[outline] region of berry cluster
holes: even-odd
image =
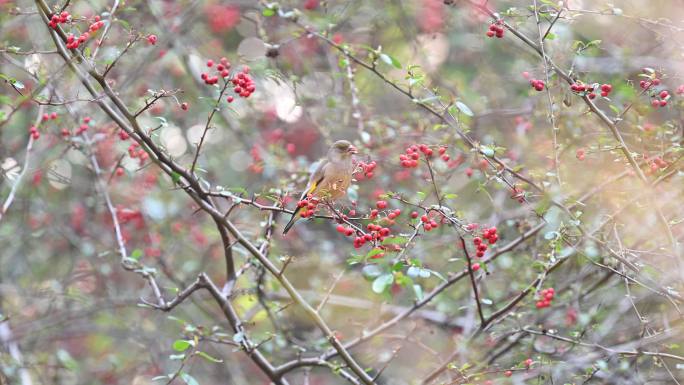
[[[486,32],[486,36],[490,38],[494,37],[495,36],[498,38],[502,38],[504,37],[504,33],[503,22],[502,20],[498,20],[490,24],[488,31]]]
[[[82,34],[77,37],[74,34],[70,33],[67,36],[66,44],[66,48],[71,49],[77,49],[80,45],[84,43],[90,38],[90,34],[95,32],[104,26],[104,21],[100,20],[100,16],[95,16],[94,21],[89,27],[88,31]]]
[[[523,203],[525,201],[525,197],[524,190],[520,187],[516,185],[514,185],[512,189],[510,198],[518,200],[519,203]]]
[[[551,287],[551,288],[541,290],[539,294],[539,299],[536,303],[536,308],[539,309],[545,308],[550,306],[555,294],[555,290]]]
[[[133,142],[128,148],[128,153],[130,157],[134,159],[138,158],[141,165],[147,160],[149,156],[147,152],[143,149],[139,148],[139,144],[137,142]]]
[[[653,79],[649,80],[641,80],[639,84],[640,84],[640,88],[645,89],[649,89],[653,86],[657,86],[661,84],[661,80],[659,78],[655,77]]]
[[[529,82],[530,84],[535,90],[540,92],[544,90],[545,85],[544,81],[537,79],[530,79]]]
[[[247,66],[243,66],[242,70],[234,77],[231,82],[235,85],[233,91],[241,97],[248,98],[255,90],[255,85],[249,74],[251,68]],[[232,102],[232,99],[229,95],[228,102]]]
[[[420,219],[423,224],[425,231],[430,231],[438,228],[439,227],[439,223],[435,220],[433,215],[434,213],[435,212],[431,212],[427,214],[429,215],[422,215]]]
[[[365,178],[370,180],[374,175],[374,171],[378,164],[374,160],[367,163],[362,161],[358,161],[356,171],[354,175],[357,180],[361,180]]]
[[[300,215],[303,218],[308,218],[313,216],[316,210],[319,203],[318,198],[314,197],[308,197],[298,202],[297,207],[302,209]]]
[[[581,161],[583,161],[585,158],[585,149],[583,148],[579,148],[581,149],[577,149],[576,154],[576,158]]]
[[[219,65],[218,63],[215,68],[218,75],[211,76],[210,74],[205,72],[201,74],[201,79],[208,85],[218,84],[219,76],[222,78],[226,78],[230,76],[230,72],[231,64],[225,57],[221,57]],[[206,63],[207,68],[213,68],[215,63],[210,59]]]
[[[71,20],[71,16],[69,12],[65,11],[64,11],[59,14],[54,14],[52,15],[50,20],[49,25],[51,28],[56,29],[59,23],[60,24],[66,23]]]
[[[425,144],[418,145],[412,145],[406,149],[405,154],[401,154],[399,157],[401,166],[405,168],[414,168],[418,166],[418,160],[420,157],[419,151],[423,153],[428,158],[433,155],[433,150]]]
[[[391,231],[388,227],[384,227],[370,222],[367,226],[369,232],[365,233],[359,232],[358,233],[350,227],[347,227],[340,223],[336,228],[337,231],[347,236],[351,236],[356,233],[357,235],[353,241],[354,248],[361,248],[365,243],[374,241],[381,242],[390,235]],[[384,256],[384,253],[374,254],[374,258],[380,258]]]
[[[248,66],[243,66],[242,70],[235,74],[229,81],[234,85],[233,91],[241,97],[248,98],[256,89],[255,83],[249,75],[250,69]],[[216,65],[213,60],[209,59],[205,65],[209,68],[215,68],[216,72],[213,76],[206,72],[201,74],[202,80],[208,85],[218,84],[219,77],[224,79],[230,77],[230,73],[231,63],[223,56]],[[234,100],[234,96],[227,96],[227,103],[232,103]]]
[[[667,90],[663,90],[652,97],[654,97],[654,98],[651,103],[654,108],[663,107],[667,105],[668,101],[671,97],[671,96]]]
[[[352,227],[347,227],[341,224],[339,224],[336,228],[337,232],[341,233],[347,236],[350,236],[354,234],[354,229],[350,228]]]
[[[612,90],[612,84],[604,84],[600,85],[597,83],[590,85],[579,82],[574,82],[576,83],[571,84],[571,91],[578,94],[585,95],[590,99],[594,100],[597,96],[595,90],[599,89],[601,97],[608,97]]]
[[[39,139],[40,135],[40,134],[36,126],[32,126],[29,128],[29,132],[33,140],[35,140]]]
[[[443,146],[440,146],[438,149],[438,153],[443,161],[446,162],[447,162],[450,160],[450,156],[447,154],[446,153],[447,148]]]
[[[258,174],[262,173],[264,167],[263,159],[259,147],[255,144],[250,151],[250,155],[252,159],[252,163],[249,166],[249,170],[254,173]]]
[[[42,116],[42,121],[54,120],[57,119],[58,116],[56,112],[53,112],[49,114],[48,113],[44,113]]]
[[[607,97],[612,91],[612,85],[610,84],[602,84],[600,87],[602,97]]]
[[[91,118],[89,117],[85,117],[84,119],[83,117],[83,122],[76,130],[74,134],[75,135],[80,135],[87,131],[89,127],[89,123],[91,122]],[[66,137],[70,135],[68,130],[63,128],[62,133],[62,137]]]
[[[658,171],[658,169],[662,169],[667,168],[669,164],[664,160],[660,157],[656,157],[652,159],[651,159],[649,163],[650,163],[650,168],[651,172],[655,172],[654,173]]]
[[[130,136],[129,135],[126,131],[120,129],[118,133],[120,140],[124,141],[129,139]]]
[[[482,238],[477,237],[473,238],[473,243],[476,248],[476,257],[480,258],[484,257],[485,253],[488,248],[487,244],[483,240],[484,237],[488,242],[490,244],[494,244],[498,241],[497,227],[491,227],[483,230],[482,234]]]

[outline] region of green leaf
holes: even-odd
[[[173,349],[177,351],[182,352],[186,350],[192,346],[194,346],[194,341],[184,340],[177,340],[172,344]]]
[[[383,252],[384,250],[379,248],[376,248],[372,249],[367,253],[366,258],[372,258],[372,257],[377,255]]]
[[[195,378],[188,374],[184,372],[181,372],[180,375],[181,378],[185,381],[187,385],[199,385],[199,384]]]
[[[266,17],[271,17],[275,15],[275,10],[271,8],[264,8],[262,12],[262,15]]]
[[[391,65],[397,69],[401,69],[402,67],[401,63],[395,58],[387,54],[383,53],[381,53],[379,57],[384,62],[389,65]]]
[[[371,264],[364,266],[362,269],[362,273],[365,277],[370,279],[375,278],[381,275],[382,274],[382,270],[378,265],[372,264]]]
[[[433,270],[425,269],[427,270],[432,274],[439,278],[441,280],[446,283],[447,281],[445,277],[440,273],[437,272]]]
[[[77,370],[79,366],[78,361],[77,361],[65,350],[61,349],[57,351],[57,357],[61,364],[68,370],[72,371]]]
[[[424,294],[422,288],[419,284],[414,284],[413,287],[414,294],[416,298],[418,301],[422,301],[424,297]]]
[[[474,114],[470,108],[465,104],[459,101],[458,100],[455,104],[458,109],[464,114],[471,117],[475,115]]]
[[[180,181],[182,175],[175,171],[174,170],[171,174],[172,181],[176,184]]]
[[[126,20],[119,18],[117,18],[116,21],[117,22],[121,24],[125,30],[130,30],[130,25]]]
[[[211,362],[218,363],[222,363],[223,361],[224,360],[213,357],[210,355],[202,351],[198,351],[197,354],[207,360]]]
[[[382,243],[382,245],[384,245],[405,244],[407,242],[407,238],[398,236],[392,236],[394,237],[385,238]]]
[[[420,268],[415,266],[412,266],[408,268],[406,274],[410,277],[418,277],[419,274],[421,269]]]
[[[133,260],[139,261],[140,259],[143,255],[143,251],[140,249],[136,249],[134,250],[133,250],[130,256],[130,258],[135,259]]]
[[[493,148],[486,146],[482,146],[481,149],[482,154],[490,158],[494,156],[495,152]]]
[[[546,40],[555,40],[556,36],[557,35],[551,32],[549,32],[546,36]]]
[[[381,275],[375,279],[372,285],[372,289],[375,293],[379,294],[383,292],[387,287],[393,283],[394,279],[394,275],[389,273]]]

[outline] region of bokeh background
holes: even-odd
[[[228,58],[236,69],[248,64],[257,89],[252,96],[220,105],[198,161],[199,174],[209,185],[265,204],[294,206],[311,166],[335,139],[348,139],[359,147],[358,160],[378,162],[371,180],[360,175],[338,207],[364,218],[381,198],[403,213],[392,227],[393,234],[409,237],[414,231],[410,211],[420,210],[394,197],[426,207],[437,203],[427,166],[404,170],[398,158],[412,143],[446,147],[450,160],[434,159],[432,166],[444,203],[459,221],[498,227],[499,240],[489,254],[541,224],[537,232],[475,273],[486,316],[505,306],[539,277],[557,292],[551,307],[537,310],[533,292],[482,333],[478,332],[479,320],[469,279],[462,279],[394,327],[351,350],[354,356],[374,373],[383,368],[378,384],[417,384],[450,359],[448,369],[432,383],[535,383],[672,384],[684,378],[680,307],[684,180],[681,166],[684,102],[677,90],[684,82],[684,6],[679,0],[537,1],[543,32],[563,9],[544,42],[545,53],[560,67],[587,83],[612,84],[611,96],[594,101],[612,119],[629,108],[617,127],[652,186],[644,185],[630,168],[612,133],[530,48],[507,30],[502,40],[485,36],[492,19],[465,1],[406,0],[348,1],[279,1],[280,14],[297,9],[297,23],[277,15],[275,3],[260,1],[70,1],[67,10],[76,18],[102,17],[110,31],[98,49],[94,36],[83,51],[101,70],[118,57],[132,36],[139,38],[108,73],[108,82],[134,111],[143,106],[155,90],[177,91],[140,115],[139,120],[174,160],[189,167],[219,90],[200,80],[208,59]],[[14,197],[0,221],[0,369],[9,384],[154,384],[153,378],[176,372],[180,363],[173,341],[200,336],[200,349],[221,362],[195,357],[173,383],[269,384],[267,377],[231,342],[233,334],[215,303],[202,291],[168,314],[141,305],[140,297],[152,298],[147,281],[121,267],[111,218],[97,185],[91,155],[101,168],[131,256],[155,270],[166,299],[206,272],[220,284],[226,281],[222,242],[213,222],[152,162],[129,157],[130,140],[121,140],[119,128],[103,114],[58,54],[33,2],[0,0],[0,124],[1,202]],[[309,302],[316,305],[332,290],[322,314],[341,341],[350,340],[413,305],[416,300],[467,266],[455,228],[446,224],[430,232],[420,231],[403,253],[429,270],[424,276],[410,275],[405,265],[394,272],[394,284],[373,288],[377,276],[393,272],[396,254],[364,259],[371,247],[355,249],[350,238],[336,232],[334,221],[321,219],[300,223],[284,238],[280,232],[290,216],[240,204],[229,218],[256,244],[264,242],[265,229],[275,222],[268,258],[279,263],[293,255],[286,274]],[[239,244],[233,250],[241,274],[233,301],[253,340],[275,364],[327,350],[322,334],[279,286]],[[532,0],[487,2],[511,25],[537,42],[540,37]],[[545,191],[541,192],[495,169],[456,134],[457,127]],[[341,384],[346,382],[327,368],[297,369],[287,376],[293,384]],[[651,97],[638,86],[650,67],[671,96],[665,108],[651,108]],[[372,72],[349,60],[324,40],[304,32],[304,25],[371,64],[373,50],[382,54]],[[447,126],[420,107],[420,103],[441,112],[458,100],[457,122]],[[29,126],[37,125],[41,136],[26,153]],[[549,91],[535,92],[524,75],[545,81]],[[673,354],[676,358],[614,353],[637,350]],[[550,331],[570,341],[526,333],[521,329]],[[62,130],[76,131],[89,118],[85,135],[62,136]],[[519,202],[504,179],[522,189],[525,199]],[[408,88],[412,76],[413,100],[392,87]],[[547,275],[546,269],[560,259],[568,260]],[[555,201],[574,208],[568,213],[551,204]],[[154,46],[146,40],[152,33],[159,38]],[[535,362],[529,370],[521,363],[530,358]],[[88,25],[84,20],[72,28],[83,30]],[[43,113],[58,115],[41,123]]]

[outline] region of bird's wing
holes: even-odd
[[[306,188],[303,192],[299,200],[303,200],[310,193],[314,192],[324,178],[327,167],[331,163],[326,159],[320,161],[317,167],[310,177]]]

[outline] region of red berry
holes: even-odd
[[[148,43],[152,45],[155,45],[157,41],[157,36],[153,34],[149,35],[148,34],[147,39]]]
[[[659,95],[660,97],[660,98],[664,99],[668,97],[669,95],[668,91],[664,90],[662,91],[661,91]]]
[[[188,109],[188,104],[187,102],[183,102],[180,107],[181,107],[182,110],[187,111]]]
[[[472,267],[471,265],[473,271],[478,271],[480,268],[480,264],[478,263],[474,263],[473,265],[472,263]]]
[[[504,375],[507,377],[511,377],[512,376],[512,372],[513,371],[509,370],[505,372],[504,371]]]
[[[384,209],[386,209],[388,205],[386,201],[382,200],[376,202],[376,207],[381,210]]]
[[[214,61],[210,59],[206,62],[207,67],[213,67],[214,63]]]
[[[412,216],[410,217],[414,219],[418,218],[419,215],[418,212],[414,211],[412,212],[411,212],[410,216]]]

